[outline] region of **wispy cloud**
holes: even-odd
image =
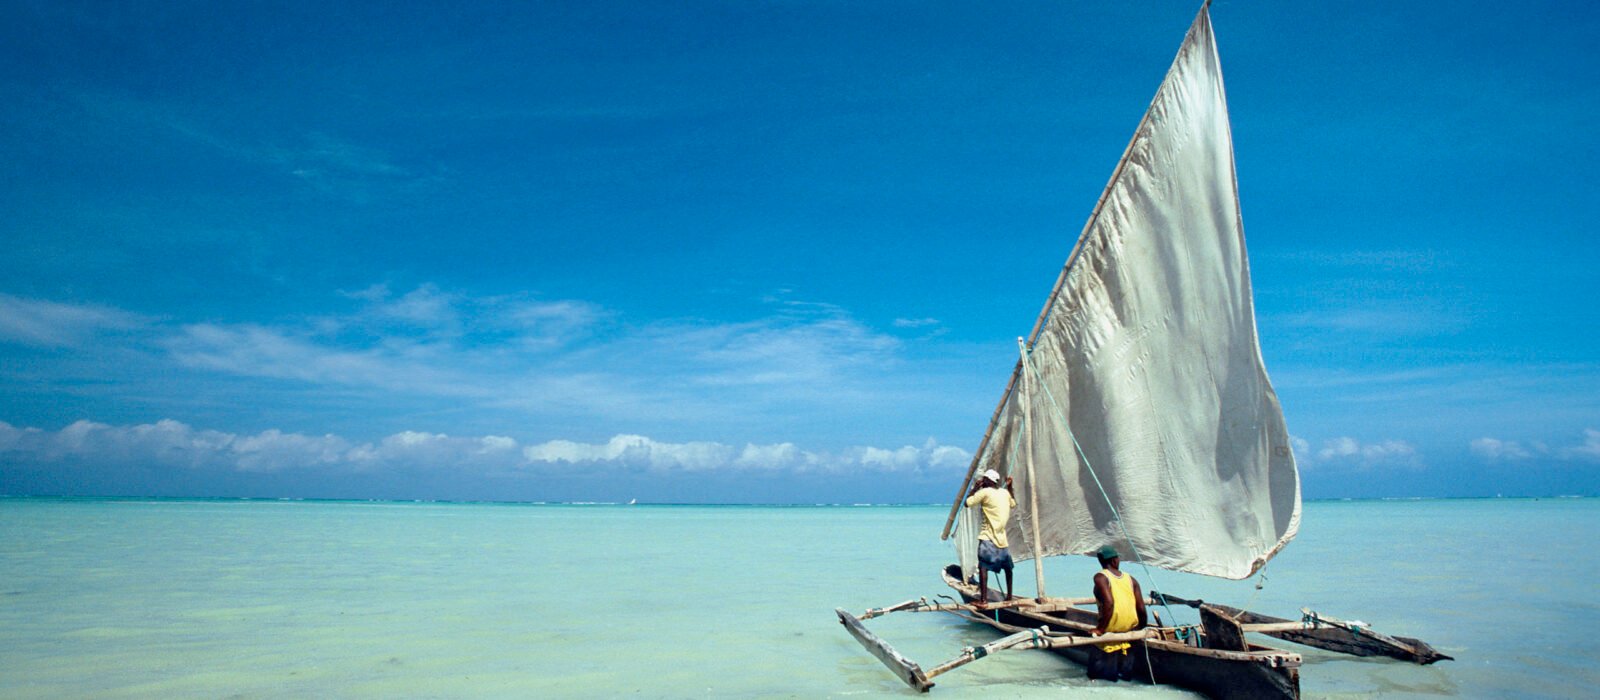
[[[0,451],[9,463],[69,463],[77,465],[133,465],[191,469],[226,468],[241,471],[271,471],[336,464],[343,460],[351,446],[347,440],[330,435],[320,437],[281,433],[275,429],[248,436],[211,430],[198,430],[178,421],[164,420],[150,424],[116,426],[89,421],[77,421],[53,433],[35,428],[18,428],[0,421]]]
[[[708,385],[752,385],[797,384],[831,379],[851,368],[868,366],[886,361],[899,345],[899,340],[875,332],[841,312],[807,317],[779,317],[739,323],[692,324],[666,323],[649,328],[643,337],[661,348],[677,352],[687,364],[706,370],[696,382]]]
[[[1470,448],[1473,453],[1483,458],[1494,461],[1499,460],[1521,460],[1530,458],[1537,454],[1548,454],[1548,448],[1542,444],[1536,443],[1527,447],[1516,441],[1505,441],[1493,438],[1486,437],[1473,440],[1470,444]]]
[[[47,347],[63,347],[77,345],[103,332],[126,330],[144,325],[149,319],[132,313],[104,306],[71,304],[23,298],[0,293],[0,342],[12,342],[27,345]]]
[[[574,300],[541,300],[519,297],[473,297],[426,284],[396,295],[384,284],[342,294],[359,303],[348,312],[275,325],[212,323],[184,325],[160,341],[174,360],[187,367],[244,376],[294,380],[310,385],[362,386],[406,394],[480,398],[491,401],[521,395],[556,375],[541,352],[560,349],[589,336],[606,313],[592,304]],[[582,376],[582,372],[560,372],[562,377]]]
[[[455,472],[465,477],[522,472],[579,469],[592,473],[641,472],[894,473],[898,474],[957,473],[970,457],[964,450],[928,440],[924,445],[893,448],[858,446],[834,453],[804,450],[792,443],[730,445],[712,441],[669,443],[638,435],[618,435],[601,444],[556,440],[523,446],[513,437],[492,435],[466,437],[419,431],[402,431],[373,442],[359,442],[337,435],[310,435],[269,430],[250,435],[195,428],[178,421],[164,420],[149,424],[119,426],[81,420],[54,432],[0,422],[0,462],[19,464],[61,463],[253,472],[304,470],[339,473],[360,473],[399,469]]]
[[[733,322],[678,318],[633,324],[599,305],[576,299],[543,299],[525,295],[473,295],[425,284],[397,291],[379,284],[339,293],[347,307],[336,312],[264,323],[216,321],[199,323],[147,322],[141,334],[81,349],[84,359],[101,352],[100,380],[112,380],[128,370],[106,353],[137,349],[139,361],[157,363],[141,370],[169,375],[174,367],[198,379],[273,379],[273,389],[327,398],[361,396],[365,401],[397,399],[522,415],[522,419],[599,420],[621,431],[659,429],[667,422],[680,429],[702,424],[754,426],[818,409],[870,413],[901,404],[922,388],[895,380],[903,341],[862,323],[835,305],[775,300],[768,315]],[[0,337],[37,344],[69,342],[92,331],[133,323],[139,317],[112,309],[0,298]]]
[[[1265,257],[1273,259],[1277,267],[1295,270],[1291,286],[1267,290],[1267,296],[1277,302],[1265,307],[1259,317],[1264,330],[1288,342],[1298,338],[1301,347],[1321,348],[1333,343],[1348,344],[1352,333],[1363,334],[1368,342],[1439,337],[1463,331],[1476,322],[1476,307],[1457,285],[1459,264],[1447,254],[1430,251],[1402,250],[1357,251],[1318,251],[1269,252]],[[1292,307],[1283,303],[1292,298]]]
[[[340,292],[343,296],[363,303],[350,314],[317,318],[314,324],[322,334],[330,336],[355,328],[370,337],[401,336],[438,341],[500,343],[519,350],[556,348],[589,336],[599,324],[610,319],[612,315],[595,304],[578,300],[544,300],[514,295],[479,297],[443,290],[429,282],[404,293],[394,293],[387,284],[376,284],[354,292]]]
[[[1480,410],[1486,405],[1504,405],[1523,397],[1559,398],[1560,411],[1545,409],[1544,414],[1591,413],[1600,405],[1600,400],[1591,389],[1600,379],[1600,366],[1590,363],[1543,363],[1501,364],[1484,362],[1437,364],[1400,369],[1363,370],[1347,368],[1303,367],[1273,368],[1272,379],[1281,392],[1303,394],[1305,399],[1354,405],[1385,404],[1400,406],[1431,406],[1436,410],[1453,406],[1472,406]]]
[[[177,362],[188,367],[245,376],[295,380],[311,384],[368,386],[397,392],[445,395],[472,395],[475,388],[456,372],[431,361],[424,346],[395,347],[382,345],[352,349],[322,343],[316,338],[277,329],[253,325],[191,324],[161,342]]]
[[[324,133],[314,132],[306,135],[304,142],[290,146],[270,146],[258,151],[262,160],[279,166],[294,176],[322,190],[330,191],[344,183],[355,181],[404,181],[413,179],[415,174],[393,162],[389,155],[377,149],[361,146]]]
[[[1413,300],[1388,302],[1369,302],[1357,307],[1333,308],[1316,311],[1290,314],[1274,314],[1264,319],[1273,325],[1287,329],[1303,329],[1343,333],[1359,332],[1387,338],[1429,336],[1461,330],[1467,326],[1468,319],[1439,305]]]
[[[406,187],[438,179],[424,168],[400,164],[394,155],[379,148],[363,145],[347,137],[314,130],[300,135],[270,139],[239,133],[233,124],[212,123],[181,105],[121,95],[97,93],[78,93],[71,98],[87,118],[90,127],[118,134],[135,131],[162,139],[194,144],[240,163],[290,177],[322,193],[360,202],[387,188]]]
[[[1491,462],[1507,461],[1514,462],[1540,459],[1595,464],[1600,464],[1600,430],[1585,428],[1583,440],[1575,444],[1554,446],[1538,441],[1527,442],[1503,440],[1491,437],[1483,437],[1471,441],[1469,447],[1474,455]]]
[[[1309,441],[1298,437],[1291,437],[1291,444],[1301,468],[1314,469],[1331,469],[1417,468],[1422,466],[1422,460],[1415,446],[1403,440],[1389,439],[1367,442],[1348,436],[1342,436],[1323,441],[1321,447],[1314,449]]]
[[[523,453],[530,462],[580,465],[586,468],[628,468],[661,471],[751,470],[793,472],[858,473],[863,471],[899,473],[954,473],[967,464],[970,454],[960,448],[941,445],[931,439],[922,445],[885,448],[866,446],[851,447],[836,453],[804,450],[791,443],[731,445],[714,442],[663,443],[639,435],[617,435],[605,443],[588,444],[559,440],[526,447]]]
[[[367,302],[362,314],[378,321],[397,321],[426,328],[449,328],[459,323],[459,313],[456,307],[461,300],[460,296],[441,292],[435,285],[425,284],[396,297],[387,284],[377,284],[354,292],[343,292],[346,297]]]
[[[1377,270],[1390,273],[1399,272],[1428,272],[1454,265],[1454,261],[1434,251],[1422,250],[1358,250],[1352,251],[1301,250],[1270,253],[1264,256],[1274,260],[1303,263],[1330,268],[1359,268]]]

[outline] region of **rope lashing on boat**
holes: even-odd
[[[1344,621],[1339,624],[1324,622],[1315,611],[1305,611],[1302,616],[1302,623],[1312,628],[1318,628],[1327,625],[1347,630],[1357,637],[1367,634],[1366,624],[1358,621]]]
[[[1178,642],[1187,644],[1193,639],[1193,646],[1199,647],[1203,647],[1203,637],[1199,632],[1199,625],[1192,624],[1190,625],[1176,626],[1172,628],[1175,637]]]
[[[1043,391],[1050,403],[1054,415],[1071,440],[1078,455],[1109,508],[1132,552],[1151,584],[1155,584],[1155,577],[1139,552],[1120,514],[1076,438],[1064,413],[1047,385],[1043,380],[1031,358],[1033,347],[1028,347],[1024,356],[1027,368],[1033,375],[1037,384]],[[1161,603],[1173,620],[1178,619],[1169,606],[1163,599]]]

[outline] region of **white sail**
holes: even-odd
[[[1007,531],[1015,558],[1088,553],[1107,543],[1118,545],[1126,558],[1169,569],[1237,579],[1251,575],[1294,536],[1301,516],[1299,479],[1279,403],[1266,375],[1257,338],[1222,78],[1208,13],[1201,10],[1083,235],[1046,310],[1025,370],[1038,372],[1025,391],[1017,377],[977,466],[1016,477],[1019,505]],[[1037,484],[1028,481],[1021,440],[1032,440]],[[1033,425],[1024,428],[1020,401],[1030,400]],[[1038,513],[1029,507],[1028,490],[1038,489]],[[1031,536],[1033,517],[1038,519],[1038,542]]]

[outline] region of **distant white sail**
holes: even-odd
[[[1222,78],[1208,13],[1200,12],[1067,267],[1031,352],[1037,383],[1011,391],[977,469],[994,468],[1017,479],[1019,505],[1007,531],[1015,558],[1088,553],[1107,543],[1118,545],[1127,561],[1136,559],[1112,510],[1120,516],[1139,559],[1158,567],[1236,579],[1250,576],[1294,536],[1301,516],[1299,479],[1279,403],[1266,375],[1257,338]],[[1028,483],[1022,440],[1032,440],[1037,483]],[[1023,431],[1021,404],[1031,400],[1033,426]],[[1037,488],[1039,508],[1034,513],[1026,493]],[[1031,541],[1032,518],[1038,518],[1039,542]]]

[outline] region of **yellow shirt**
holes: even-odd
[[[998,547],[1008,548],[1006,528],[1012,508],[1016,506],[1016,501],[1009,491],[994,487],[987,487],[979,490],[967,499],[965,503],[968,507],[982,506],[983,521],[978,536],[978,540],[988,540]]]
[[[1132,577],[1125,573],[1118,574],[1103,568],[1098,574],[1105,576],[1108,581],[1112,599],[1112,611],[1105,632],[1109,633],[1130,631],[1136,627],[1138,619]],[[1131,647],[1131,643],[1120,643],[1099,645],[1102,650],[1109,653],[1123,651]]]

